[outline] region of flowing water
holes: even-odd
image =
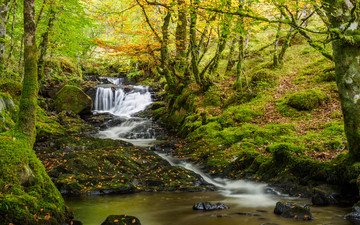
[[[286,225],[299,224],[345,225],[350,224],[342,217],[351,210],[333,207],[311,207],[315,220],[311,222],[296,221],[279,217],[272,213],[276,202],[281,200],[309,204],[309,200],[303,199],[290,198],[276,191],[264,183],[259,183],[243,180],[231,180],[220,178],[213,178],[204,173],[195,165],[177,159],[169,155],[160,152],[156,153],[173,166],[181,166],[198,174],[207,182],[214,185],[218,191],[212,192],[188,193],[142,193],[112,196],[94,196],[82,198],[67,198],[67,203],[75,212],[75,216],[86,225],[100,225],[109,214],[126,214],[138,217],[143,225],[222,225],[245,224],[250,225],[271,224]],[[94,113],[109,113],[114,115],[114,120],[121,121],[99,132],[98,137],[124,140],[140,146],[149,146],[156,139],[157,133],[151,120],[133,115],[143,110],[153,102],[148,87],[136,86],[124,88],[120,79],[104,78],[113,85],[103,85],[98,87],[94,104]],[[195,202],[221,202],[231,206],[229,210],[206,212],[193,211],[192,207]]]

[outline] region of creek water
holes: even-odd
[[[176,159],[170,155],[158,152],[156,153],[173,166],[181,166],[198,174],[207,182],[215,186],[218,190],[213,192],[185,193],[168,192],[158,193],[140,193],[124,195],[100,196],[92,196],[80,198],[66,198],[66,203],[75,212],[75,217],[86,225],[100,225],[108,215],[116,215],[123,214],[137,216],[144,225],[222,225],[245,224],[249,225],[272,224],[284,225],[289,224],[309,224],[309,222],[299,221],[279,217],[273,214],[274,205],[278,201],[289,201],[304,204],[310,204],[309,199],[291,198],[278,192],[264,183],[258,183],[245,180],[231,180],[220,178],[213,178],[202,172],[196,165]],[[96,97],[94,104],[94,113],[109,113],[114,115],[114,119],[119,121],[97,133],[99,138],[108,138],[127,141],[140,146],[150,146],[152,142],[156,140],[157,133],[151,120],[134,116],[137,113],[142,111],[152,103],[151,93],[147,87],[140,86],[124,87],[121,79],[105,78],[111,85],[102,85],[97,88]],[[351,224],[342,218],[351,210],[347,208],[327,207],[311,207],[315,220],[310,224],[345,225]],[[192,205],[197,202],[222,202],[231,207],[227,210],[206,212],[192,211]]]

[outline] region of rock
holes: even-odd
[[[316,206],[325,206],[337,204],[338,202],[335,197],[336,197],[337,194],[335,193],[327,193],[326,191],[318,189],[315,189],[314,192],[313,196],[311,198],[312,204]]]
[[[230,208],[226,205],[222,203],[215,203],[215,204],[208,202],[198,202],[200,203],[195,203],[193,207],[193,210],[201,210],[205,211],[220,210],[228,209]]]
[[[354,225],[360,225],[360,202],[359,202],[353,206],[352,211],[352,212],[346,215],[345,218],[346,219],[352,223]]]
[[[299,220],[311,220],[313,219],[312,215],[308,206],[301,206],[291,203],[287,203],[277,202],[275,207],[274,212],[277,215],[279,215],[285,218],[293,218]]]
[[[123,224],[130,225],[141,225],[141,223],[139,219],[135,217],[131,216],[123,215],[111,215],[106,218],[106,220],[100,225],[125,225]]]
[[[66,85],[56,94],[54,104],[55,109],[59,112],[64,111],[69,111],[76,114],[85,113],[87,113],[91,111],[92,107],[92,99],[82,91],[82,90],[75,86],[70,85]]]
[[[33,185],[35,182],[35,176],[31,168],[27,164],[22,166],[19,173],[20,177],[21,185],[25,187],[29,187]]]

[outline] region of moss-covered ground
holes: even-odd
[[[311,187],[325,183],[339,185],[353,190],[356,196],[356,179],[359,174],[356,164],[348,160],[348,154],[346,138],[344,133],[341,109],[334,77],[334,65],[300,40],[292,45],[287,52],[284,65],[274,69],[271,64],[270,49],[249,57],[245,62],[242,89],[234,89],[235,72],[226,73],[222,70],[212,86],[207,92],[203,93],[197,85],[191,85],[185,88],[180,96],[170,97],[167,106],[154,110],[154,114],[186,139],[184,143],[180,143],[176,155],[191,159],[204,165],[208,172],[214,175],[236,178],[245,177],[282,183],[291,182],[295,185],[300,184]],[[221,64],[226,65],[225,59]]]
[[[0,224],[61,224],[65,219],[64,217],[66,210],[63,200],[59,192],[47,175],[41,161],[37,158],[27,137],[15,132],[8,132],[0,135],[0,215]]]

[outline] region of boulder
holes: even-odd
[[[299,220],[311,220],[313,219],[312,215],[308,206],[301,206],[296,204],[290,203],[277,202],[275,207],[274,212],[277,215],[279,215],[285,218],[291,218]]]
[[[137,218],[132,216],[122,215],[111,215],[106,218],[106,219],[101,225],[137,225],[141,225],[140,220]]]
[[[59,112],[64,111],[70,111],[76,114],[87,112],[90,112],[92,108],[92,99],[79,88],[75,86],[70,85],[66,85],[56,94],[54,104],[55,109]]]
[[[350,220],[351,224],[356,225],[360,225],[360,202],[359,202],[353,206],[352,211],[352,212],[346,215],[345,217],[349,222]]]
[[[338,203],[338,202],[336,199],[337,194],[334,192],[327,192],[323,190],[317,189],[315,189],[312,197],[311,198],[312,204],[316,206],[323,206],[334,205]]]
[[[193,210],[201,210],[205,211],[220,210],[228,209],[230,208],[226,205],[222,203],[218,203],[202,202],[198,202],[200,203],[195,203],[193,207]]]

